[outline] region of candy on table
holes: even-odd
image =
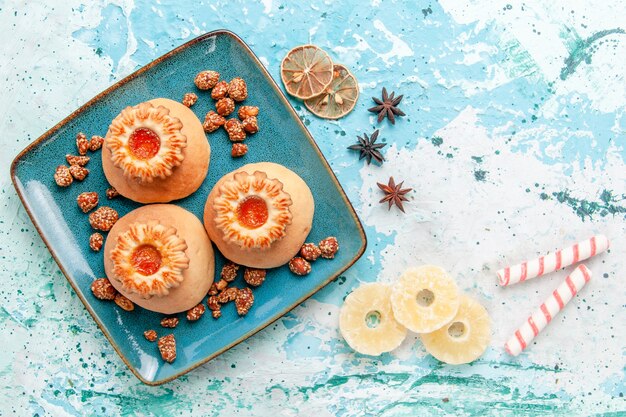
[[[505,286],[521,282],[530,279],[541,276],[587,259],[607,250],[610,244],[606,236],[599,234],[566,248],[514,266],[498,270],[497,273],[500,285]]]
[[[591,271],[583,264],[577,267],[541,305],[537,310],[535,310],[506,343],[505,348],[508,353],[513,356],[519,355],[530,343],[565,306],[586,284],[590,279],[592,275]]]

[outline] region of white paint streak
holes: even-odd
[[[139,64],[131,58],[137,49],[137,41],[133,32],[132,23],[130,18],[134,5],[134,0],[120,0],[119,6],[120,6],[126,19],[128,37],[126,41],[126,51],[119,61],[117,71],[119,76],[123,77],[133,72]]]
[[[387,66],[392,65],[395,61],[394,59],[399,60],[403,58],[413,56],[414,54],[412,50],[406,42],[386,28],[385,24],[377,19],[373,21],[373,26],[383,34],[387,41],[391,42],[391,51],[384,53],[379,53],[378,57],[384,61]]]
[[[382,268],[379,281],[393,282],[407,267],[429,263],[442,265],[455,276],[461,288],[485,304],[493,320],[494,337],[491,345],[495,351],[486,357],[499,359],[503,354],[501,346],[539,300],[550,292],[558,281],[565,277],[567,271],[560,271],[535,282],[521,284],[513,288],[501,288],[496,285],[495,270],[504,265],[516,262],[598,233],[607,233],[615,248],[626,246],[626,235],[621,217],[596,217],[595,221],[582,223],[575,214],[554,200],[542,201],[538,195],[545,188],[545,193],[570,188],[576,195],[593,196],[598,189],[626,181],[626,173],[619,155],[609,155],[605,167],[595,166],[586,157],[579,165],[571,162],[547,166],[533,156],[534,151],[512,154],[504,144],[506,139],[479,125],[479,110],[468,107],[455,119],[434,134],[444,139],[440,148],[422,138],[414,150],[399,149],[393,144],[386,153],[387,162],[375,172],[366,168],[361,169],[363,184],[361,191],[363,201],[375,201],[381,196],[375,182],[392,175],[414,189],[410,195],[411,201],[405,205],[406,215],[395,209],[388,213],[382,205],[364,206],[362,218],[367,225],[386,235],[394,234],[394,242],[382,250]],[[563,317],[542,335],[526,354],[533,363],[551,367],[558,356],[564,368],[574,370],[585,368],[598,370],[592,373],[570,372],[571,381],[560,386],[573,396],[580,385],[596,386],[612,375],[620,373],[626,363],[619,344],[604,345],[599,355],[595,336],[605,339],[626,332],[626,321],[613,320],[611,329],[596,326],[620,308],[626,296],[626,289],[616,277],[611,280],[596,278],[579,298],[587,300],[586,304],[579,300],[563,312]],[[622,260],[617,252],[596,257],[586,263],[598,278],[605,272],[618,271]],[[476,181],[473,172],[478,169],[486,170],[486,181]],[[471,156],[483,156],[482,164],[472,160]],[[445,158],[447,152],[454,153],[454,158]]]
[[[525,2],[523,9],[518,3],[512,7],[510,0],[477,0],[468,4],[452,0],[441,0],[440,5],[460,24],[476,24],[476,31],[506,29],[503,33],[504,39],[510,37],[520,42],[521,47],[532,57],[546,81],[555,81],[555,88],[559,97],[574,92],[582,94],[589,98],[594,109],[604,112],[622,110],[626,108],[626,66],[622,58],[626,53],[626,41],[616,45],[606,42],[602,45],[597,45],[590,64],[583,62],[564,81],[560,79],[561,72],[565,65],[565,61],[570,55],[572,46],[567,44],[577,37],[583,40],[602,30],[618,28],[624,29],[623,14],[626,10],[622,7],[616,10],[615,5],[605,1],[596,0],[564,6],[559,2]],[[626,34],[609,35],[605,39],[626,39]],[[553,103],[546,103],[549,108],[554,107]]]
[[[262,3],[264,7],[263,9],[263,13],[266,14],[266,15],[270,13],[272,8],[273,2],[273,0],[261,0]]]

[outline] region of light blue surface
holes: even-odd
[[[364,222],[368,236],[368,251],[355,267],[292,313],[236,348],[178,380],[158,388],[145,387],[126,370],[60,274],[18,202],[5,171],[2,178],[0,238],[0,271],[3,281],[0,329],[9,336],[0,364],[4,414],[75,415],[89,414],[240,415],[398,416],[411,415],[625,415],[626,330],[623,277],[625,264],[626,126],[626,35],[620,32],[626,11],[622,2],[459,1],[443,0],[437,3],[389,2],[350,3],[336,2],[291,3],[266,0],[261,3],[212,2],[208,3],[150,2],[137,0],[88,4],[70,1],[39,5],[5,1],[0,12],[0,25],[16,39],[0,45],[4,54],[2,96],[12,98],[4,102],[0,159],[5,167],[19,150],[108,85],[191,38],[212,29],[227,28],[243,36],[277,80],[280,61],[292,46],[312,42],[328,51],[332,59],[346,65],[360,82],[361,94],[355,111],[337,123],[316,119],[296,100],[291,101],[320,146]],[[373,359],[352,353],[337,332],[336,312],[346,294],[362,281],[393,282],[405,267],[423,263],[441,264],[452,273],[463,290],[485,304],[493,320],[493,340],[484,357],[469,366],[447,367],[428,356],[415,336],[396,351]],[[565,278],[566,271],[510,288],[497,288],[494,270],[592,235],[604,232],[612,241],[611,251],[586,263],[595,275],[587,287],[519,358],[509,358],[501,347],[517,326]],[[378,127],[385,142],[385,165],[364,167],[355,153],[345,150],[360,134]],[[375,184],[392,176],[414,188],[406,215],[379,205],[380,193]],[[400,106],[407,115],[392,126],[366,111],[383,86],[406,96]]]

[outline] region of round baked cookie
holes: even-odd
[[[142,203],[168,202],[186,197],[197,190],[207,175],[210,156],[210,146],[204,132],[201,122],[191,110],[182,104],[169,99],[157,98],[134,106],[125,108],[112,122],[107,133],[102,151],[103,170],[108,181],[120,194],[132,200]]]
[[[213,282],[215,266],[214,255],[211,243],[201,223],[195,215],[178,206],[167,204],[155,204],[141,207],[132,211],[118,220],[107,237],[104,249],[104,262],[106,275],[117,290],[136,304],[146,309],[166,314],[171,314],[188,310],[201,302]]]
[[[264,162],[246,165],[223,176],[214,186],[207,199],[204,212],[204,224],[209,236],[224,256],[233,262],[253,268],[271,268],[283,265],[296,255],[311,230],[314,211],[314,199],[308,186],[297,174],[283,166],[275,163]]]

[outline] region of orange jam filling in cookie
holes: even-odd
[[[158,271],[161,265],[162,258],[160,253],[154,246],[146,244],[138,247],[133,251],[131,258],[132,265],[137,272],[145,276],[153,275]]]
[[[252,195],[240,202],[237,208],[237,221],[243,226],[249,229],[256,229],[262,226],[267,222],[269,215],[268,208],[266,202],[260,197]]]
[[[137,159],[145,160],[153,158],[158,152],[161,145],[158,135],[153,131],[151,129],[142,127],[134,130],[132,134],[130,135],[128,143],[131,152]]]
[[[114,165],[123,170],[124,175],[130,178],[137,179],[141,182],[151,182],[156,178],[166,178],[173,173],[173,169],[181,164],[184,158],[183,150],[187,145],[187,137],[182,134],[183,123],[179,119],[170,115],[170,110],[163,106],[155,106],[148,102],[144,102],[134,107],[127,107],[112,121],[105,142],[111,153],[111,159]]]
[[[171,289],[179,286],[183,279],[183,273],[189,266],[189,259],[186,255],[187,245],[184,239],[178,236],[175,228],[163,225],[156,221],[145,223],[135,223],[130,225],[127,231],[118,235],[116,245],[111,252],[111,258],[113,265],[114,278],[118,280],[126,291],[138,294],[144,298],[167,295]]]
[[[214,200],[213,207],[215,211],[215,224],[223,233],[224,240],[234,243],[245,249],[259,248],[266,249],[275,241],[284,238],[287,225],[291,224],[292,216],[290,209],[292,204],[291,196],[283,190],[283,184],[277,179],[271,179],[263,172],[256,171],[252,174],[241,172],[236,173],[233,178],[220,186],[218,197]]]

